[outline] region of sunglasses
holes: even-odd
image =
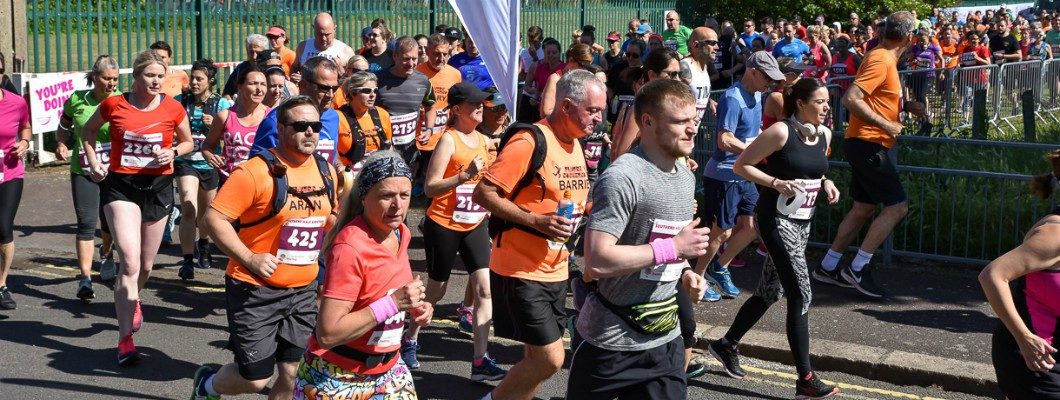
[[[267,38],[271,40],[274,40],[285,36],[281,35],[266,35]]]
[[[327,93],[329,92],[333,93],[337,91],[340,87],[339,85],[333,86],[325,85],[320,83],[314,82],[310,82],[312,83],[317,87],[318,91]]]
[[[715,46],[719,44],[719,41],[715,40],[703,40],[698,42],[697,41],[697,45],[702,47],[705,46]]]
[[[378,92],[378,88],[374,88],[360,87],[362,88],[357,88],[351,89],[351,93],[356,94],[377,94]]]
[[[498,113],[506,111],[506,106],[502,105],[499,105],[491,107],[487,107],[485,108],[491,112]]]
[[[679,78],[680,71],[662,71],[661,70],[660,75],[672,80],[678,80]]]
[[[630,58],[640,58],[641,56],[641,54],[637,53],[633,53],[627,52],[626,54],[625,52],[625,57]]]
[[[286,125],[290,127],[297,132],[305,132],[312,127],[313,132],[320,132],[322,129],[322,123],[319,121],[292,121],[286,124]]]

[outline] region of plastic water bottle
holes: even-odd
[[[556,215],[569,219],[572,219],[574,212],[574,204],[571,198],[571,194],[570,190],[565,190],[563,198],[558,204]],[[567,238],[561,241],[566,242]]]

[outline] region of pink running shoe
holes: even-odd
[[[140,301],[137,299],[133,315],[132,326],[132,332],[138,332],[142,326],[143,318]]]

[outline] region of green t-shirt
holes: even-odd
[[[1055,28],[1050,30],[1046,34],[1045,39],[1046,43],[1050,45],[1053,48],[1054,58],[1060,57],[1060,53],[1056,51],[1057,47],[1060,46],[1060,30]]]
[[[688,40],[692,32],[691,28],[682,25],[676,30],[664,30],[662,33],[663,41],[663,45],[677,51],[681,55],[685,56],[689,55]]]
[[[70,148],[74,154],[70,164],[72,174],[83,175],[81,147],[83,141],[82,128],[96,111],[99,105],[103,99],[96,99],[91,89],[75,91],[64,104],[63,114],[72,121],[73,144]],[[109,123],[104,122],[96,134],[97,145],[110,142],[109,133]],[[119,95],[122,93],[116,90],[112,95]]]

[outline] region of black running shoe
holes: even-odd
[[[195,266],[195,262],[186,260],[181,262],[180,267],[178,271],[178,277],[185,281],[189,280],[194,279],[195,274],[194,270]]]
[[[861,293],[874,298],[881,298],[885,296],[885,292],[881,288],[877,286],[871,274],[871,269],[867,268],[864,269],[860,272],[855,272],[849,267],[843,269],[841,273],[842,277]]]
[[[840,392],[837,387],[828,385],[822,382],[814,372],[810,372],[804,377],[796,380],[796,400],[808,400],[828,398],[837,394]]]
[[[688,369],[686,371],[686,379],[693,379],[705,375],[707,370],[705,363],[693,361],[688,365]]]
[[[196,268],[205,269],[210,269],[212,266],[212,257],[210,245],[208,242],[204,244],[197,244],[198,255]]]
[[[13,310],[17,308],[17,304],[13,299],[10,292],[9,288],[6,286],[2,286],[0,289],[0,308],[8,310]]]
[[[848,288],[853,286],[843,278],[840,267],[830,272],[819,265],[814,268],[811,274],[814,279],[819,282],[831,285]]]
[[[740,365],[738,347],[735,345],[730,345],[726,343],[722,343],[722,339],[714,342],[708,346],[708,350],[712,356],[720,362],[724,367],[726,374],[733,378],[742,380],[746,378],[746,374]]]
[[[79,281],[78,289],[76,295],[81,300],[86,302],[94,298],[94,291],[91,278],[84,278]]]

